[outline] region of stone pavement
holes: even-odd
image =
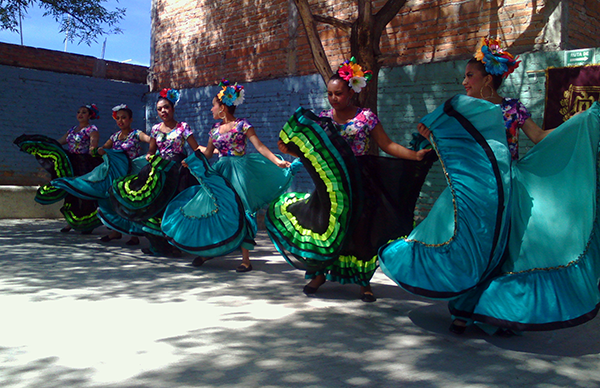
[[[600,318],[574,328],[550,332],[530,332],[521,337],[504,338],[487,335],[474,329],[459,337],[448,332],[449,319],[445,302],[428,300],[407,294],[378,271],[372,283],[379,300],[369,305],[358,300],[358,287],[326,283],[313,298],[301,293],[305,281],[302,272],[292,268],[278,255],[263,230],[258,237],[259,245],[252,255],[254,271],[238,275],[234,270],[240,260],[238,253],[211,261],[200,268],[190,267],[191,255],[173,259],[146,256],[120,242],[103,245],[96,240],[107,231],[103,227],[92,235],[58,233],[64,223],[54,220],[0,220],[0,388],[168,387],[420,387],[540,387],[600,387]]]

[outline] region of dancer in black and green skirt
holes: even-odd
[[[58,141],[43,135],[22,135],[13,141],[22,151],[34,155],[42,167],[51,174],[51,179],[80,176],[92,171],[95,167],[102,163],[102,159],[96,155],[99,137],[98,128],[94,125],[90,124],[90,120],[99,119],[99,111],[93,103],[79,107],[76,116],[78,124],[69,129]],[[35,197],[35,201],[43,205],[55,203],[64,199],[64,204],[61,210],[67,222],[67,226],[60,230],[65,233],[73,229],[85,233],[91,233],[93,229],[101,225],[100,221],[97,217],[97,205],[95,201],[81,199],[49,184],[44,184],[38,190]],[[67,145],[67,150],[63,149],[63,145]]]
[[[305,294],[314,294],[327,280],[361,285],[360,296],[364,302],[376,301],[369,282],[377,268],[377,249],[392,238],[408,234],[413,226],[413,210],[422,184],[432,161],[424,160],[430,150],[422,149],[409,149],[391,141],[376,115],[369,109],[357,107],[353,97],[365,86],[371,75],[352,60],[344,62],[327,84],[328,98],[332,108],[321,113],[320,118],[304,108],[298,109],[285,126],[280,135],[280,150],[300,157],[316,186],[311,194],[287,193],[270,206],[267,215],[267,229],[277,248],[291,264],[306,270],[306,278],[311,280],[303,289]],[[378,157],[368,154],[372,140],[384,151],[397,158]]]

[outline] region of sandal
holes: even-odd
[[[452,323],[449,328],[450,332],[454,333],[455,334],[459,334],[459,335],[464,333],[466,329],[466,322],[460,319],[455,319]],[[457,323],[461,322],[460,323],[460,324]]]
[[[241,264],[236,268],[236,272],[240,273],[252,271],[252,265],[250,264],[247,266],[243,265],[245,264]]]
[[[194,258],[191,264],[192,266],[197,267],[198,267],[202,266],[205,262],[209,260],[209,258],[204,257],[200,256],[196,256],[198,257]]]
[[[155,255],[155,253],[149,248],[143,248],[141,249],[142,253],[149,255]]]
[[[374,302],[377,300],[374,294],[365,292],[366,293],[361,293],[360,298],[363,302],[370,303]]]
[[[303,293],[307,295],[315,294],[320,286],[324,284],[326,281],[326,277],[321,275],[318,275],[312,279],[309,283],[305,285],[303,289]],[[316,287],[311,285],[311,284],[315,278],[316,279],[320,276],[322,276],[322,280]]]
[[[106,235],[100,238],[99,241],[104,242],[109,242],[113,240],[117,240],[122,238],[122,235],[121,237],[120,233],[118,237],[111,237],[110,235]]]
[[[139,239],[135,237],[131,237],[125,244],[125,245],[132,246],[139,245],[140,243]]]
[[[313,287],[307,284],[308,285],[305,285],[303,289],[303,293],[307,295],[314,294],[317,292],[318,288],[319,287]]]

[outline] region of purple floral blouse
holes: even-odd
[[[175,128],[168,133],[164,133],[159,130],[161,123],[154,125],[151,131],[151,137],[155,138],[156,140],[159,155],[165,159],[169,160],[173,159],[176,154],[183,154],[187,138],[194,133],[186,122],[178,122]]]
[[[246,153],[247,137],[247,131],[254,126],[246,119],[237,118],[232,129],[224,133],[220,133],[219,130],[221,123],[215,123],[209,133],[209,138],[212,140],[213,144],[219,153],[219,157],[226,156],[242,156]]]
[[[508,145],[511,155],[512,160],[519,160],[518,142],[519,128],[521,128],[526,120],[531,117],[531,115],[523,104],[517,99],[504,98],[500,105],[504,116],[505,125]]]
[[[120,140],[119,137],[122,131],[119,131],[111,135],[110,139],[113,143],[113,150],[119,150],[124,151],[127,155],[129,159],[133,159],[141,155],[142,152],[139,138],[141,131],[133,128],[124,140]]]
[[[88,154],[91,140],[90,137],[91,133],[98,132],[97,126],[92,125],[88,125],[87,127],[77,130],[79,126],[74,126],[68,131],[66,141],[67,141],[68,151],[75,154]]]
[[[365,155],[368,153],[370,144],[370,133],[380,121],[376,115],[369,108],[359,108],[355,117],[347,123],[343,124],[338,124],[340,135],[348,142],[355,156]],[[333,119],[333,109],[320,112],[320,117],[327,117]]]

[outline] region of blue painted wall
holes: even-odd
[[[3,176],[1,184],[13,184],[17,180],[35,179],[43,183],[46,175],[32,158],[18,152],[11,140],[22,133],[41,133],[58,138],[71,126],[76,124],[75,113],[80,104],[94,102],[100,107],[102,118],[94,123],[100,128],[102,141],[117,129],[110,115],[112,106],[123,102],[134,109],[134,127],[150,129],[158,120],[154,107],[159,93],[148,93],[145,85],[17,68],[0,66],[0,85],[4,93],[0,94],[0,112],[4,125],[0,133],[4,146],[0,158],[0,172]],[[386,130],[392,139],[400,144],[407,145],[419,119],[457,93],[464,93],[462,82],[466,61],[450,61],[437,63],[381,69],[379,86],[379,115]],[[325,84],[318,75],[245,83],[246,101],[236,111],[236,116],[248,118],[254,125],[259,137],[272,151],[277,152],[278,133],[286,121],[299,105],[318,112],[328,107]],[[534,120],[541,126],[544,108],[546,67],[565,67],[567,51],[530,53],[521,55],[522,64],[505,82],[500,91],[502,95],[520,98],[533,114]],[[181,99],[176,109],[176,119],[190,123],[199,144],[206,144],[208,131],[214,123],[210,110],[213,98],[219,90],[218,86],[181,90]],[[417,217],[423,217],[446,184],[440,165],[436,163],[427,178],[417,209]],[[313,187],[306,172],[298,174],[292,189],[306,192]],[[523,154],[533,145],[523,134],[520,149]],[[600,62],[600,49],[594,49],[594,56],[587,64]],[[256,152],[250,144],[250,152]]]
[[[148,90],[147,85],[89,77],[0,65],[0,115],[2,122],[0,137],[2,148],[0,155],[0,184],[9,185],[28,185],[46,182],[48,175],[31,156],[20,152],[12,142],[20,134],[42,134],[58,139],[71,127],[77,124],[75,116],[79,106],[94,102],[100,110],[100,119],[91,122],[99,128],[102,145],[118,129],[111,115],[113,106],[124,103],[131,107],[134,113],[133,127],[145,128],[145,94]]]

